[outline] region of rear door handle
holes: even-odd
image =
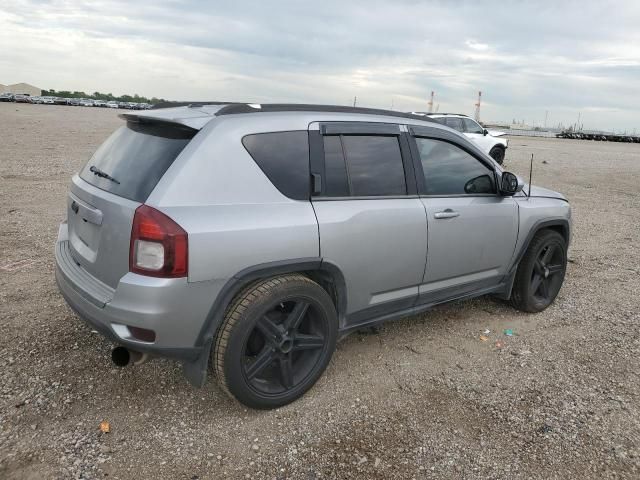
[[[446,209],[446,210],[439,212],[435,213],[434,215],[435,219],[444,219],[457,217],[459,216],[459,212],[454,211],[450,209]]]

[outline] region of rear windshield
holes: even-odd
[[[101,189],[137,202],[144,202],[172,163],[198,131],[186,127],[156,123],[129,123],[114,132],[97,150],[79,174],[82,179]]]

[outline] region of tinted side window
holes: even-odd
[[[426,194],[433,195],[489,194],[496,193],[493,172],[478,160],[457,146],[444,141],[424,138],[415,138],[420,156],[425,178]]]
[[[484,133],[484,129],[476,122],[470,119],[463,119],[465,127],[466,132],[469,133],[475,133],[482,134]]]
[[[325,174],[325,196],[349,196],[349,188],[345,162],[342,147],[341,137],[337,136],[324,136]]]
[[[457,117],[447,117],[445,121],[445,124],[450,127],[460,132],[464,132],[464,126],[461,118]]]
[[[289,131],[247,135],[242,139],[242,143],[252,157],[265,174],[281,193],[293,199],[303,200],[309,198],[310,177],[309,168],[309,158],[308,135],[306,131]]]
[[[349,136],[342,137],[351,192],[352,196],[371,196],[402,195],[406,194],[406,187],[402,160],[399,142],[396,136]]]

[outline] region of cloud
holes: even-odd
[[[640,111],[640,96],[636,86],[640,77],[640,5],[636,2],[485,2],[393,1],[316,2],[282,1],[203,2],[198,0],[150,2],[43,0],[0,0],[0,83],[28,82],[46,88],[133,93],[177,99],[339,103],[350,104],[357,95],[359,105],[408,110],[424,110],[430,90],[434,90],[441,111],[472,112],[478,90],[483,90],[483,119],[543,121],[547,110],[553,122],[573,122],[579,111],[590,109],[584,124],[594,128],[638,128],[635,112]]]
[[[465,43],[470,49],[478,51],[485,51],[489,49],[489,45],[483,43],[479,43],[473,40],[467,40]]]

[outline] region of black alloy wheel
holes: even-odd
[[[566,272],[567,260],[567,250],[565,238],[558,232],[551,230],[543,230],[535,235],[518,266],[511,296],[511,302],[517,309],[529,312],[539,312],[545,309],[554,301],[562,286]]]
[[[502,165],[504,161],[505,155],[506,153],[504,148],[497,146],[495,146],[490,150],[489,154],[498,164]]]
[[[530,290],[535,299],[541,302],[545,302],[550,303],[557,294],[562,283],[565,269],[564,253],[555,243],[551,242],[544,247],[539,253],[538,257],[535,262],[531,278],[531,286]]]
[[[337,340],[337,316],[333,302],[325,290],[306,276],[291,274],[265,280],[252,285],[238,295],[225,315],[225,319],[217,335],[213,357],[216,374],[224,390],[245,405],[255,408],[274,408],[290,403],[306,392],[319,378],[330,360]]]
[[[306,379],[321,358],[329,330],[328,319],[317,311],[317,307],[312,305],[304,298],[290,298],[275,305],[258,319],[253,330],[249,334],[244,346],[243,359],[243,372],[248,383],[257,391],[264,394],[278,394],[293,389]]]

